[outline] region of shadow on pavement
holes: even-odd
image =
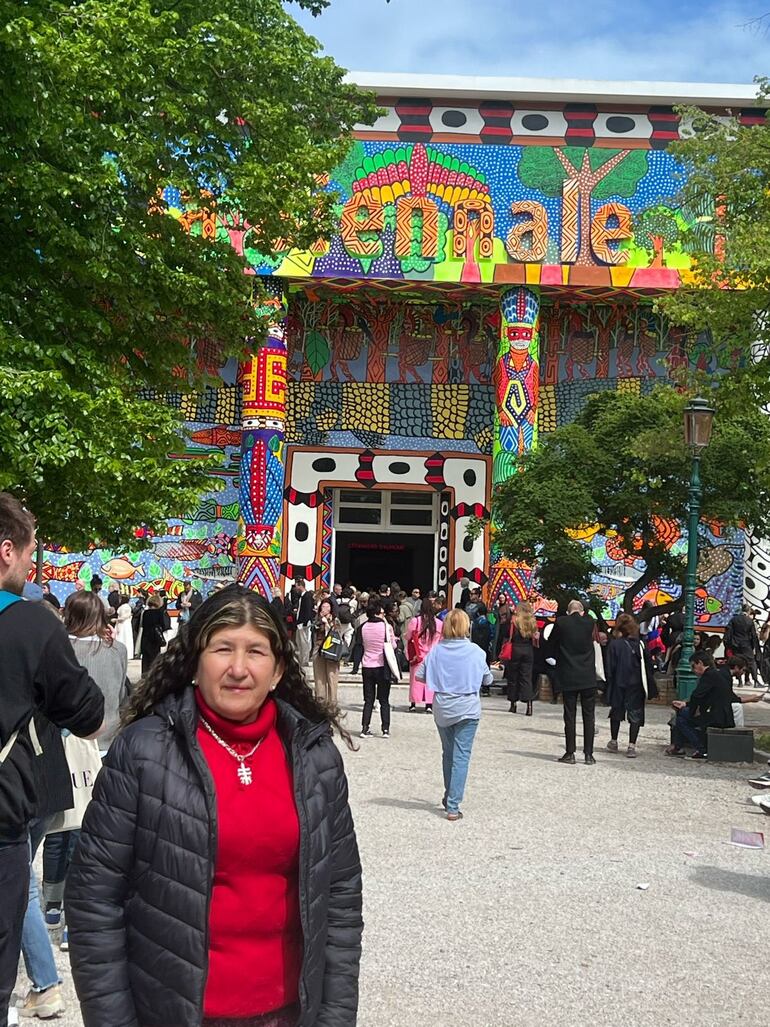
[[[535,759],[543,761],[556,763],[563,752],[563,748],[554,754],[546,754],[539,752],[535,752],[516,750],[506,750],[506,755],[514,755],[523,757],[529,759]],[[578,762],[582,762],[582,753],[578,758]]]
[[[691,875],[693,882],[708,889],[744,895],[770,902],[770,877],[735,872],[712,866],[696,867]]]
[[[380,797],[367,800],[367,805],[372,805],[392,807],[407,810],[416,810],[430,812],[443,819],[446,816],[444,812],[436,803],[425,800],[406,800],[384,797]]]

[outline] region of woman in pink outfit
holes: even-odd
[[[410,703],[409,712],[415,712],[417,703],[425,703],[426,712],[432,712],[433,693],[426,683],[416,679],[416,671],[427,655],[442,638],[442,624],[436,620],[433,600],[424,597],[421,604],[419,616],[413,617],[408,623],[404,637],[405,649],[410,665]]]

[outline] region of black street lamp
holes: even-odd
[[[684,592],[685,600],[684,630],[677,679],[677,690],[679,699],[687,701],[694,690],[697,679],[689,664],[693,651],[695,593],[697,585],[698,542],[698,529],[702,492],[700,476],[700,461],[702,452],[710,442],[715,410],[704,398],[697,397],[690,400],[684,412],[684,427],[685,441],[692,455],[692,463],[688,506],[689,512],[688,531],[687,566]]]

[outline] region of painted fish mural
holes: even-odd
[[[67,583],[73,583],[79,580],[79,574],[84,565],[85,561],[77,561],[59,566],[56,566],[48,562],[44,562],[42,569],[42,582],[57,581]],[[33,570],[29,575],[28,580],[35,581],[35,571]]]
[[[192,513],[189,517],[184,518],[185,523],[193,523],[201,521],[206,522],[214,522],[218,520],[226,520],[237,521],[239,516],[239,502],[235,501],[231,503],[222,505],[217,503],[215,499],[208,499],[203,501],[196,511]]]
[[[206,555],[228,553],[234,548],[234,541],[233,537],[220,533],[208,539],[194,540],[181,540],[177,542],[158,542],[153,547],[153,552],[157,559],[172,559],[187,562],[195,561]]]
[[[209,428],[196,431],[190,435],[190,441],[196,444],[223,449],[228,446],[241,447],[242,430],[230,428],[221,424]]]
[[[143,572],[141,565],[134,565],[127,559],[123,557],[116,557],[101,566],[102,573],[115,580],[123,580],[130,579]]]
[[[722,575],[728,571],[734,562],[733,554],[724,546],[714,546],[706,542],[700,542],[697,569],[697,579],[700,584],[706,584],[714,578]]]

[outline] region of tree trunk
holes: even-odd
[[[36,558],[36,567],[35,582],[38,586],[42,586],[43,580],[44,548],[43,540],[38,537],[37,541]]]
[[[663,268],[664,264],[664,241],[662,236],[658,235],[653,235],[649,237],[653,246],[654,254],[653,259],[650,265],[650,268]]]

